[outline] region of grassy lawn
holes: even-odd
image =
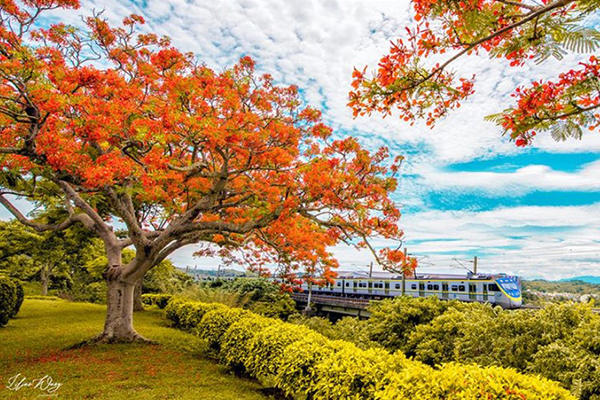
[[[143,335],[160,343],[160,345],[96,345],[73,350],[63,350],[67,347],[92,337],[100,332],[103,324],[105,307],[86,303],[73,303],[60,300],[55,301],[26,299],[18,316],[5,327],[0,329],[0,399],[145,399],[267,399],[258,383],[233,376],[222,367],[202,356],[203,343],[194,336],[168,327],[161,310],[155,309],[136,314],[134,318],[136,329]],[[48,375],[53,381],[62,384],[51,397],[39,388],[25,387],[15,391],[8,389],[9,379],[18,374],[26,378],[26,382]]]

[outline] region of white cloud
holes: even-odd
[[[567,172],[557,171],[545,165],[529,165],[518,169],[513,172],[447,172],[434,167],[423,167],[421,172],[423,176],[423,184],[433,190],[467,190],[489,192],[507,196],[517,196],[527,192],[536,191],[553,191],[557,190],[570,191],[600,191],[600,160],[586,165],[577,172]]]

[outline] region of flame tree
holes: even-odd
[[[474,77],[459,69],[460,76],[452,69],[463,57],[474,54],[486,55],[491,59],[504,58],[513,67],[523,66],[530,59],[539,64],[552,57],[560,60],[569,53],[594,53],[600,46],[600,33],[594,26],[600,4],[598,0],[413,0],[415,26],[406,29],[407,37],[394,42],[388,54],[381,59],[377,70],[369,77],[365,70],[354,70],[350,104],[356,116],[378,112],[388,115],[395,109],[400,110],[400,117],[411,123],[423,118],[430,127],[474,92]],[[517,146],[527,146],[539,131],[550,131],[553,139],[581,138],[584,127],[595,131],[600,125],[600,64],[593,54],[584,57],[577,68],[564,71],[555,80],[534,82],[529,86],[516,88],[513,94],[516,104],[500,113],[486,117],[501,126]]]
[[[326,247],[344,241],[360,247],[370,247],[382,264],[399,262],[397,249],[376,253],[368,241],[375,236],[396,240],[403,236],[397,225],[400,213],[388,195],[396,189],[395,174],[401,159],[390,160],[386,148],[370,154],[351,137],[333,140],[331,129],[321,122],[319,111],[301,105],[297,87],[277,87],[269,75],[256,76],[252,59],[246,57],[219,74],[172,46],[168,38],[137,31],[143,19],[135,15],[125,18],[121,26],[112,27],[99,14],[86,17],[83,29],[59,23],[46,28],[38,27],[40,14],[55,8],[78,8],[78,0],[1,0],[0,9],[0,203],[22,223],[39,231],[62,230],[79,223],[103,241],[109,266],[105,274],[108,286],[107,313],[104,330],[95,340],[106,342],[144,340],[133,328],[132,310],[134,287],[144,274],[179,248],[202,241],[225,249],[241,249],[246,258],[256,263],[285,259],[288,269],[317,263],[332,268],[336,264]],[[61,211],[63,218],[53,223],[37,220],[20,211],[10,195],[23,197],[38,205],[51,203]],[[122,263],[122,250],[133,246],[136,256],[128,263]]]

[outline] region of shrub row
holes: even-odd
[[[10,319],[15,317],[19,311],[24,299],[24,291],[20,282],[11,279],[5,276],[0,276],[0,326],[6,325]]]
[[[306,327],[264,317],[245,310],[231,308],[218,304],[210,304],[172,299],[166,308],[167,316],[176,327],[189,330],[193,329],[196,334],[205,339],[224,364],[275,386],[288,396],[305,395],[314,399],[376,399],[469,400],[474,399],[501,400],[573,400],[574,396],[554,382],[535,376],[522,375],[513,370],[494,367],[482,368],[451,363],[436,368],[408,359],[400,352],[392,354],[382,349],[362,350],[353,344],[339,340],[331,340]]]
[[[154,305],[163,310],[167,305],[172,296],[171,294],[142,294],[142,303],[149,306]]]

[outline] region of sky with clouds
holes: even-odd
[[[476,74],[476,93],[458,109],[431,129],[422,125],[409,126],[398,119],[376,115],[355,119],[346,105],[353,67],[374,66],[389,47],[389,42],[402,34],[404,26],[412,24],[409,1],[336,0],[82,0],[82,9],[75,12],[55,12],[49,19],[80,24],[79,16],[102,10],[109,21],[116,24],[126,15],[134,13],[144,16],[147,21],[146,29],[170,36],[178,49],[195,52],[200,61],[217,70],[229,67],[241,56],[250,55],[256,60],[259,71],[271,74],[279,84],[298,85],[306,103],[323,110],[325,118],[339,136],[354,135],[369,149],[387,145],[393,155],[403,154],[406,158],[398,191],[393,196],[403,209],[402,226],[409,252],[419,257],[421,272],[457,272],[472,265],[468,261],[478,255],[480,270],[554,279],[582,275],[600,275],[600,138],[597,132],[590,132],[580,141],[555,142],[547,135],[539,135],[532,148],[520,149],[506,139],[498,127],[483,120],[484,116],[501,111],[512,103],[511,93],[516,86],[528,84],[533,80],[547,79],[585,59],[587,55],[570,55],[561,61],[551,60],[541,65],[530,64],[519,68],[509,67],[506,62],[478,57],[461,58],[454,67],[460,77]],[[369,254],[341,246],[334,249],[343,269],[364,269],[373,258]],[[192,259],[194,247],[181,250],[172,257],[176,264],[215,268],[219,260]]]

